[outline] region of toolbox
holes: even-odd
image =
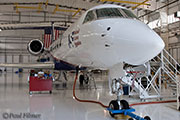
[[[30,76],[29,83],[29,94],[32,94],[33,91],[49,91],[50,95],[52,92],[52,81],[53,83],[52,79],[46,79],[42,77]]]

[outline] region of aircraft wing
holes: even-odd
[[[13,68],[19,68],[34,69],[54,69],[55,66],[54,63],[49,62],[47,63],[0,63],[0,67]]]

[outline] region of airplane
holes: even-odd
[[[111,80],[115,80],[114,90],[116,89],[117,100],[112,100],[108,106],[112,109],[129,108],[128,102],[124,100],[120,100],[120,91],[118,90],[120,87],[120,80],[125,74],[123,67],[124,63],[132,65],[140,65],[144,64],[159,54],[163,49],[165,45],[161,37],[157,34],[150,28],[146,24],[142,22],[129,10],[123,7],[116,5],[108,4],[96,6],[88,10],[72,25],[66,30],[63,36],[63,39],[54,41],[47,51],[44,48],[43,41],[36,39],[30,41],[28,45],[28,50],[31,54],[35,55],[39,55],[46,51],[53,56],[54,60],[52,63],[30,64],[32,63],[22,64],[0,64],[0,67],[10,67],[33,68],[52,68],[58,70],[71,70],[76,69],[77,66],[81,66],[81,68],[94,69],[98,69],[109,70],[109,75]],[[113,118],[115,114],[111,113],[110,114]]]

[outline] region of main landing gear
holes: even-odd
[[[143,118],[137,115],[136,115],[133,113],[131,112],[135,112],[135,109],[134,109],[130,107],[128,102],[125,100],[121,100],[120,98],[123,93],[121,79],[115,79],[112,81],[111,90],[112,88],[112,93],[117,95],[117,100],[113,100],[109,103],[109,107],[106,109],[108,110],[111,117],[114,117],[119,114],[122,114],[130,116],[132,118],[127,119],[130,120],[135,120],[133,119],[140,120],[151,120],[149,116],[146,116]]]
[[[92,72],[83,71],[81,75],[79,77],[79,82],[81,87],[82,87],[84,83],[86,87],[86,88],[90,88],[91,90],[93,84],[94,86],[94,88],[97,89],[95,81],[95,79]]]

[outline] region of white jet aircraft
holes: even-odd
[[[88,10],[70,27],[67,30],[64,34],[64,38],[61,40],[57,40],[53,42],[48,51],[55,59],[55,63],[31,64],[30,63],[24,64],[1,64],[0,67],[8,67],[41,68],[53,68],[57,70],[61,70],[65,69],[68,70],[75,69],[76,66],[81,66],[86,68],[95,69],[105,69],[109,70],[109,74],[112,79],[118,79],[125,75],[123,68],[123,62],[132,65],[139,65],[143,64],[147,62],[159,54],[163,49],[165,45],[162,39],[151,29],[145,24],[138,19],[132,12],[125,8],[120,6],[107,4],[105,5],[100,5],[92,8]],[[44,49],[43,44],[40,40],[32,40],[28,45],[29,52],[35,55],[38,55],[42,53]],[[110,108],[115,109],[122,108],[122,104],[128,108],[128,103],[123,101],[122,102],[118,99],[118,100],[110,102]],[[115,114],[110,113],[112,117]],[[117,94],[118,97],[119,98],[119,94]]]

